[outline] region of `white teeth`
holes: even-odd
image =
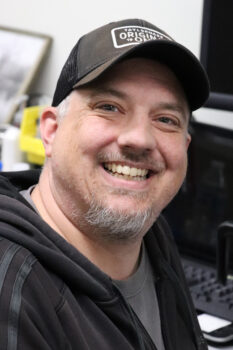
[[[125,175],[130,175],[130,167],[126,166],[123,166],[122,169],[122,173]]]
[[[142,176],[146,176],[148,172],[148,170],[144,169],[142,171],[142,175],[141,173]]]
[[[120,174],[122,173],[122,166],[120,165],[116,165],[116,171],[114,171]]]
[[[105,163],[105,168],[106,168],[114,173],[126,175],[124,176],[128,178],[131,177],[144,177],[148,174],[148,170],[147,169],[143,169],[132,167],[132,168],[126,165],[123,166],[118,164],[112,163]]]
[[[137,169],[135,168],[130,168],[130,176],[136,176],[137,174]]]

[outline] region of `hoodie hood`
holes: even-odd
[[[40,170],[7,173],[3,173],[0,177],[0,236],[23,246],[30,251],[40,262],[43,265],[55,274],[59,275],[64,281],[68,285],[72,286],[81,291],[85,294],[96,300],[106,301],[112,298],[114,294],[111,279],[57,233],[38,215],[30,205],[19,193],[19,191],[26,189],[39,181]]]

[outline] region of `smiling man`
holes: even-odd
[[[108,24],[82,37],[75,46],[64,66],[57,84],[52,106],[45,109],[41,118],[41,134],[46,154],[46,161],[42,171],[2,174],[0,184],[1,202],[0,226],[1,230],[0,253],[1,260],[0,273],[1,277],[0,298],[1,342],[6,349],[110,349],[205,350],[206,346],[200,331],[184,278],[178,255],[168,227],[160,213],[177,193],[186,175],[187,163],[187,151],[191,138],[188,132],[190,113],[202,105],[208,96],[208,80],[200,64],[193,54],[155,26],[142,20],[133,19]]]

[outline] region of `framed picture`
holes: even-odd
[[[39,70],[42,62],[46,55],[51,44],[51,37],[44,35],[0,26],[0,124],[6,124],[10,123],[18,107],[21,96],[25,95]]]

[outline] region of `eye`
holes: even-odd
[[[117,112],[119,111],[117,107],[116,106],[112,104],[109,104],[105,103],[107,104],[103,104],[99,106],[98,107],[98,108],[104,110],[104,111]]]
[[[178,125],[178,121],[176,119],[166,116],[162,116],[158,118],[159,121],[165,124],[169,124],[170,125],[176,126]]]

